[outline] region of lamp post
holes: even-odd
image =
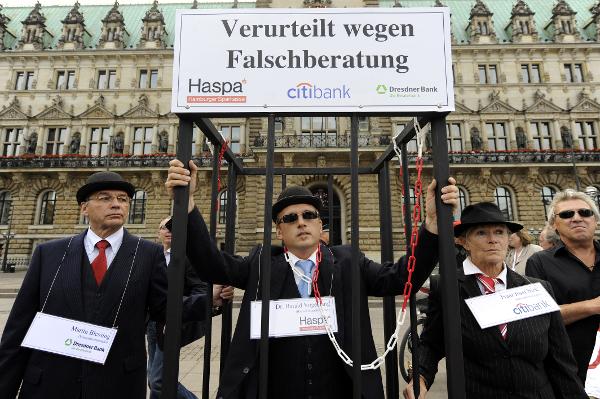
[[[563,142],[564,147],[570,149],[570,153],[572,165],[572,169],[576,184],[577,191],[581,191],[581,187],[577,172],[576,165],[575,156],[574,158],[573,138],[571,132],[567,128],[563,128],[561,134]]]
[[[4,249],[3,254],[2,266],[1,270],[5,273],[9,272],[7,265],[8,253],[11,238],[14,237],[15,234],[11,232],[12,222],[12,208],[9,204],[8,224],[8,228],[6,232],[1,233],[1,234],[5,241]]]

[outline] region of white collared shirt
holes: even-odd
[[[289,251],[287,252],[290,266],[301,274],[304,274],[303,270],[295,265],[297,262],[302,259],[294,255],[292,252]],[[316,258],[317,250],[315,250],[308,259],[312,261],[315,266],[316,264]],[[293,273],[296,284],[297,286],[300,281],[300,277],[297,273]],[[311,294],[312,290],[312,284],[309,284],[308,293]],[[315,269],[313,267],[310,278],[312,279],[312,275]]]
[[[123,226],[119,230],[104,239],[105,240],[109,242],[110,246],[106,248],[105,252],[107,260],[107,270],[111,264],[115,257],[123,241],[124,231]],[[88,229],[84,239],[84,245],[90,264],[98,256],[99,252],[98,248],[95,247],[96,243],[103,239],[96,234],[89,228]]]
[[[503,268],[500,274],[496,277],[495,292],[502,291],[507,289],[507,269],[506,264],[503,263]],[[465,276],[469,275],[484,274],[468,257],[463,261],[463,268]],[[482,283],[477,279],[478,286],[482,294],[485,294],[485,289]]]
[[[164,250],[164,254],[166,261],[166,265],[168,266],[170,262],[171,253],[170,252],[170,248],[166,250]]]

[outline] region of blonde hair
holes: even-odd
[[[567,189],[562,191],[555,195],[549,207],[548,218],[548,224],[553,225],[556,217],[555,212],[556,205],[561,202],[572,200],[580,200],[586,203],[590,208],[593,211],[596,221],[600,221],[600,214],[597,206],[594,200],[589,196],[585,193],[571,189]]]

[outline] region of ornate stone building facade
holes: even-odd
[[[120,172],[137,187],[127,226],[132,232],[152,239],[159,221],[170,213],[171,203],[164,190],[165,166],[174,153],[178,118],[169,112],[176,8],[253,7],[397,7],[444,6],[444,0],[260,0],[211,3],[158,4],[98,6],[44,7],[0,9],[0,233],[11,236],[9,260],[27,259],[38,242],[79,232],[86,227],[75,201],[75,192],[90,173],[108,168]],[[461,188],[464,204],[486,200],[497,202],[511,219],[520,221],[535,232],[542,228],[547,204],[556,191],[575,186],[600,186],[600,109],[599,96],[600,46],[600,0],[506,0],[448,0],[452,15],[453,66],[457,107],[447,118],[451,169]],[[276,164],[286,166],[337,166],[349,163],[349,119],[329,117],[286,117],[277,121]],[[238,177],[237,250],[243,252],[262,239],[264,183],[263,177]],[[248,166],[264,165],[266,149],[266,120],[259,118],[222,118],[213,121]],[[360,118],[360,163],[368,164],[384,151],[392,136],[408,122],[408,118]],[[375,176],[360,176],[361,246],[366,251],[378,251],[379,242],[377,183]],[[334,176],[334,226],[338,243],[350,241],[350,185],[348,176]],[[211,150],[200,133],[194,134],[194,154],[202,166],[199,202],[208,215],[211,172],[207,155]],[[395,162],[392,185],[396,251],[403,243],[398,168]],[[286,184],[302,184],[326,197],[326,178],[318,176],[288,176]],[[218,236],[222,238],[226,195],[219,194]],[[427,155],[425,178],[430,179],[432,165]],[[222,169],[222,180],[226,182],[226,168]]]

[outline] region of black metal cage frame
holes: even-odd
[[[381,261],[393,261],[392,219],[389,163],[395,155],[394,142],[390,144],[381,156],[366,167],[359,167],[358,154],[358,134],[359,116],[381,116],[381,113],[359,113],[317,114],[321,116],[345,116],[351,119],[350,167],[274,167],[275,119],[282,116],[312,116],[306,113],[286,113],[244,114],[239,116],[249,117],[266,116],[268,120],[266,167],[245,167],[229,148],[223,153],[228,165],[227,204],[225,236],[225,251],[234,253],[236,206],[236,180],[238,175],[265,175],[265,205],[261,284],[263,291],[259,361],[259,399],[267,399],[268,358],[269,342],[268,334],[270,287],[270,261],[272,228],[271,215],[274,175],[282,175],[282,186],[285,186],[285,175],[324,175],[328,177],[328,193],[332,196],[333,175],[351,175],[351,210],[352,292],[360,292],[360,278],[358,266],[359,252],[359,201],[358,174],[376,174],[378,178],[380,221]],[[438,219],[439,251],[446,363],[448,399],[464,399],[465,391],[460,318],[452,226],[452,208],[441,203],[440,191],[442,184],[437,184],[436,203]],[[184,265],[186,255],[187,215],[189,187],[174,190],[173,231],[171,259],[168,271],[168,293],[164,357],[162,398],[176,399],[179,362]],[[216,209],[218,176],[220,166],[219,153],[225,141],[208,117],[232,116],[217,114],[184,113],[179,115],[177,158],[187,165],[191,157],[193,125],[197,126],[215,147],[212,164],[211,209]],[[433,175],[437,182],[447,182],[449,177],[449,165],[445,123],[447,112],[410,115],[404,113],[388,114],[384,116],[418,116],[417,123],[421,126],[431,123]],[[359,295],[352,295],[352,319],[353,399],[361,398],[361,331],[359,321]],[[395,349],[386,359],[386,395],[388,399],[399,398],[398,355]],[[212,338],[211,302],[207,308],[202,398],[207,399],[209,394],[210,356]],[[401,150],[404,186],[409,187],[407,144],[416,134],[415,121],[408,124],[395,139]],[[383,297],[384,338],[386,342],[395,330],[396,320],[395,296]],[[221,342],[221,372],[231,339],[232,311],[230,303],[223,311]],[[410,310],[412,337],[416,336],[416,314],[414,292],[410,302]],[[410,232],[410,208],[409,193],[406,189],[403,200],[406,205],[405,224]],[[216,236],[217,215],[211,211],[209,230],[212,238]],[[413,344],[413,364],[418,365],[417,350]],[[413,367],[413,376],[418,382],[418,367]],[[418,397],[419,384],[414,384],[416,397]],[[330,220],[333,212],[329,206]],[[212,292],[212,284],[207,291]]]

